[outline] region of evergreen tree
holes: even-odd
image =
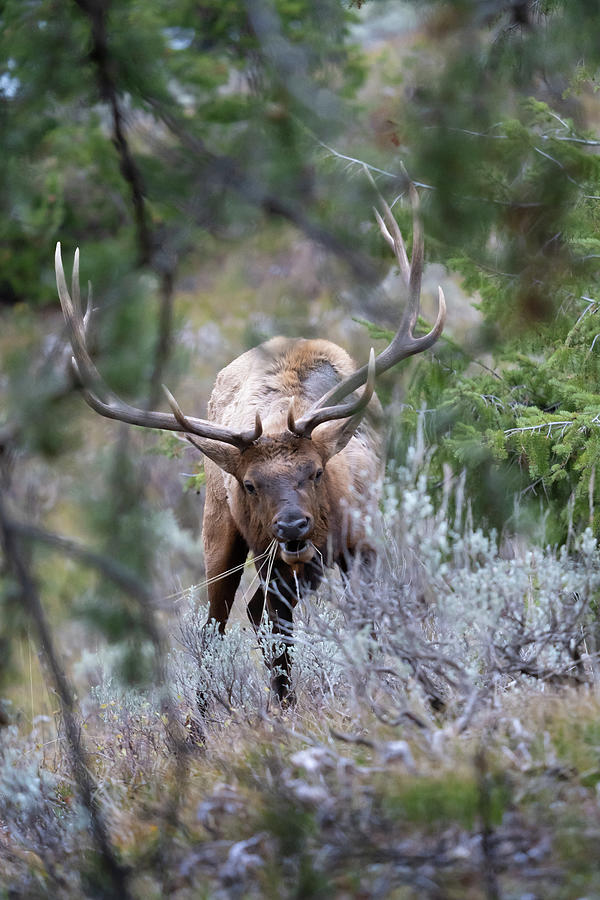
[[[410,393],[412,409],[428,406],[427,424],[438,449],[431,475],[440,480],[443,462],[450,462],[457,474],[465,468],[477,513],[496,526],[520,527],[531,516],[538,521],[547,515],[545,539],[564,539],[570,521],[598,524],[598,486],[595,475],[598,440],[600,324],[597,296],[600,175],[596,82],[600,53],[596,40],[600,16],[593,4],[574,2],[433,4],[410,76],[410,89],[391,113],[396,123],[400,152],[414,180],[421,183],[426,227],[433,255],[462,276],[465,290],[477,298],[483,324],[461,349],[448,341],[433,365],[421,361]],[[513,519],[516,499],[520,508],[519,521]],[[409,408],[404,424],[416,420]]]

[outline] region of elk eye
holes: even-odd
[[[252,482],[248,481],[244,481],[244,487],[247,493],[250,494],[254,494],[256,493],[256,489]]]
[[[319,483],[323,474],[323,469],[318,469],[315,473],[314,477],[315,483]]]

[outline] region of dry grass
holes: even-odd
[[[376,591],[351,593],[336,577],[298,611],[294,673],[297,703],[284,711],[273,701],[255,635],[238,621],[223,639],[203,631],[205,608],[194,590],[181,595],[179,620],[170,622],[170,713],[159,690],[136,691],[123,687],[113,673],[114,652],[85,653],[76,670],[82,733],[113,845],[126,870],[130,892],[134,897],[269,897],[462,898],[595,896],[600,889],[594,850],[600,831],[597,785],[600,781],[600,713],[594,654],[598,552],[590,536],[583,536],[576,558],[527,547],[511,560],[504,560],[493,542],[477,532],[448,530],[423,494],[412,498],[402,483],[415,473],[399,471],[386,495],[387,537]],[[0,806],[3,884],[26,897],[110,896],[74,784],[60,720],[24,719],[3,731]],[[364,624],[366,611],[377,622],[375,638]],[[516,660],[500,650],[515,647]],[[570,655],[575,638],[580,654]]]

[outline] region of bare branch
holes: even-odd
[[[52,678],[61,706],[73,771],[82,801],[89,815],[93,838],[115,895],[124,898],[130,898],[128,873],[118,859],[110,838],[99,801],[98,787],[92,775],[81,733],[76,720],[76,707],[74,691],[61,664],[35,582],[23,556],[11,521],[5,513],[3,501],[0,494],[0,537],[6,559],[20,588],[21,600],[35,630],[39,647]]]

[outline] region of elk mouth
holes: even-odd
[[[290,540],[283,542],[279,542],[279,548],[281,557],[285,563],[289,564],[309,562],[315,554],[315,548],[313,544],[310,540]]]

